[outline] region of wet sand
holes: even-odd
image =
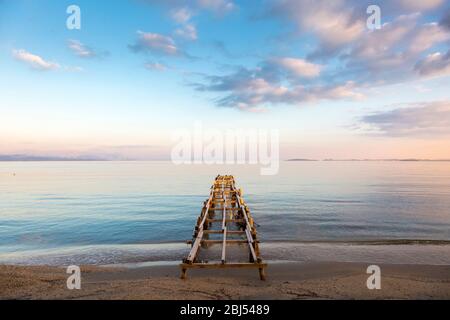
[[[257,270],[189,270],[187,280],[179,279],[179,266],[157,266],[133,268],[122,268],[81,266],[81,290],[68,290],[66,286],[67,275],[65,268],[41,266],[0,266],[0,299],[193,299],[197,300],[210,299],[450,299],[450,266],[438,265],[397,265],[381,264],[381,290],[369,290],[365,284],[369,275],[365,272],[368,264],[356,263],[320,262],[316,263],[269,263],[266,281],[259,281]]]

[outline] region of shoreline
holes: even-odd
[[[139,266],[131,268],[104,266],[81,266],[82,290],[67,290],[66,285],[67,275],[65,267],[0,265],[0,299],[148,299],[152,300],[167,299],[183,300],[226,299],[450,299],[450,265],[380,264],[381,272],[381,290],[367,290],[366,282],[369,274],[365,273],[369,263],[321,262],[269,262],[267,273],[267,281],[260,281],[256,270],[189,270],[187,280],[179,280],[180,270],[178,265]]]
[[[419,240],[400,240],[388,243],[377,241],[366,242],[288,242],[282,241],[262,242],[260,245],[263,261],[295,261],[300,263],[333,261],[338,262],[384,264],[439,265],[450,265],[450,244],[444,241],[436,241],[426,240],[426,242],[418,243]],[[0,265],[42,266],[91,265],[97,266],[106,265],[159,264],[163,261],[168,261],[173,264],[178,262],[190,251],[190,246],[182,242],[117,245],[96,245],[80,246],[21,251],[17,250],[0,254]],[[217,245],[211,245],[213,252]]]

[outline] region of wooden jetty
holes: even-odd
[[[242,189],[236,189],[234,177],[230,175],[221,176],[220,175],[215,178],[213,185],[211,186],[209,198],[204,203],[202,210],[195,227],[192,241],[188,241],[192,246],[189,254],[180,265],[181,271],[181,278],[186,279],[187,269],[194,268],[255,268],[259,270],[259,275],[261,280],[265,280],[265,269],[268,265],[262,262],[260,257],[259,242],[257,238],[257,233],[254,222],[249,210],[242,197]],[[236,244],[248,251],[248,261],[243,262],[241,261],[235,262],[227,260],[227,247],[232,244]],[[221,258],[213,262],[200,258],[200,251],[208,251],[209,247],[216,244],[221,244]],[[220,237],[220,239],[210,239],[211,236]]]

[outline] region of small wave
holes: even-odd
[[[381,239],[379,240],[272,240],[264,242],[266,243],[278,243],[317,244],[339,244],[346,245],[344,244],[353,245],[450,245],[450,240],[423,239]]]
[[[401,264],[429,264],[450,265],[450,241],[434,240],[416,240],[400,239],[396,240],[335,241],[274,241],[262,242],[260,246],[263,258],[270,261],[296,261],[301,262],[316,261],[361,262]],[[0,254],[0,264],[27,265],[41,265],[64,266],[72,264],[81,265],[122,265],[133,264],[137,265],[156,264],[169,261],[178,262],[188,254],[190,246],[182,242],[174,242],[170,243],[162,243],[127,245],[102,245],[22,251],[11,253]]]

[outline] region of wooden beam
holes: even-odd
[[[220,263],[196,263],[190,264],[182,263],[179,267],[186,268],[217,268],[259,268],[265,268],[267,267],[267,263],[228,263],[224,264]]]
[[[241,209],[237,207],[228,207],[227,210],[232,210],[230,211],[236,210],[234,211]],[[209,211],[215,211],[222,210],[222,208],[210,208]]]
[[[223,200],[224,198],[222,217],[223,221],[222,222],[223,238],[222,249],[222,255],[221,259],[222,263],[225,263],[226,259],[226,241],[227,235],[226,216],[226,207],[227,203],[226,200],[226,196],[227,195],[223,194]]]
[[[223,232],[223,230],[204,230],[204,234],[222,234]],[[228,230],[227,228],[227,234],[244,234],[245,232],[246,231],[240,230]]]
[[[257,258],[253,245],[254,240],[252,235],[251,232],[251,227],[248,220],[247,215],[247,213],[245,209],[246,208],[241,205],[240,197],[239,195],[235,195],[238,200],[238,207],[242,208],[242,213],[245,221],[246,223],[246,227],[245,232],[246,230],[246,235],[250,252],[250,256],[252,261],[250,262],[256,262]]]
[[[226,219],[226,222],[229,223],[233,222],[237,223],[241,223],[246,221],[243,219]],[[207,219],[208,222],[222,222],[222,219]]]
[[[195,259],[196,258],[199,247],[202,241],[203,235],[203,229],[199,231],[199,232],[188,256],[187,260],[193,262]]]
[[[244,243],[242,244],[248,243],[248,240],[246,239],[242,240],[236,239],[228,239],[227,242],[229,244],[237,244]],[[223,242],[222,238],[221,240],[213,240],[205,239],[200,242],[207,244],[214,244],[221,243]]]
[[[226,253],[227,235],[227,228],[226,225],[223,231],[223,235],[222,250],[222,254],[221,259],[222,263],[225,263],[226,259]]]

